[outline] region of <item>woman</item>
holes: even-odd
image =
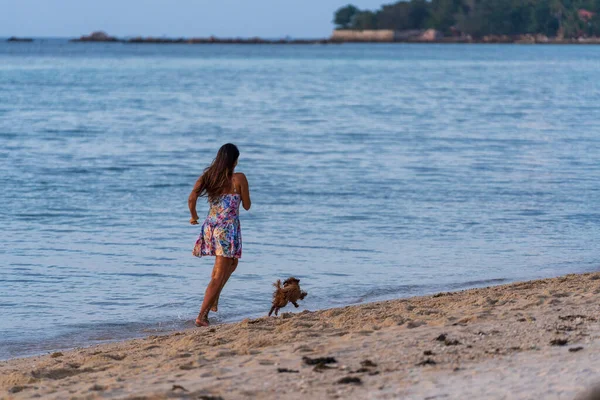
[[[239,218],[239,206],[241,202],[245,210],[249,210],[251,205],[248,182],[244,174],[234,172],[239,156],[239,149],[234,144],[225,144],[219,150],[211,165],[206,169],[197,181],[188,199],[188,204],[191,215],[190,224],[198,225],[198,216],[196,210],[197,197],[207,196],[210,207],[209,212],[202,226],[200,234],[192,254],[198,257],[207,256],[216,256],[211,280],[206,290],[200,312],[195,322],[197,327],[205,327],[209,325],[208,316],[210,310],[217,312],[219,296],[224,286],[238,265],[238,259],[241,258],[242,250],[241,232]]]

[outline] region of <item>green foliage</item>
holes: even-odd
[[[357,29],[353,24],[354,18],[359,11],[360,10],[356,7],[350,4],[337,10],[334,16],[334,24],[339,28],[343,29],[350,28]]]
[[[410,15],[410,3],[406,2],[399,2],[397,3],[383,6],[381,10],[377,12],[378,29],[390,29],[399,30],[412,29],[413,27]]]
[[[384,29],[405,30],[434,28],[446,34],[466,34],[476,37],[488,35],[507,35],[540,34],[570,38],[584,35],[591,36],[600,36],[600,0],[408,0],[384,5],[377,11],[360,10],[356,7],[351,5],[340,8],[335,14],[334,22],[338,28],[349,29]],[[592,12],[592,18],[582,18],[579,14],[580,9]]]
[[[353,29],[368,30],[373,29],[377,29],[377,18],[376,14],[370,11],[361,11],[356,14],[353,21]]]
[[[456,17],[462,10],[464,6],[462,0],[432,0],[430,7],[430,17],[428,25],[437,29],[445,34],[450,33],[451,29],[456,23]]]

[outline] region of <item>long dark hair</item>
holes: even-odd
[[[205,169],[200,179],[200,185],[197,186],[197,193],[199,197],[207,196],[210,201],[217,199],[226,190],[231,187],[232,183],[233,172],[240,153],[237,147],[234,144],[228,143],[221,147],[211,165]]]

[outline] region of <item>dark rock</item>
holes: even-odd
[[[573,331],[577,329],[577,328],[572,326],[566,325],[557,325],[555,329],[556,333]]]
[[[445,345],[448,346],[454,346],[462,344],[457,340],[455,339],[446,339],[444,342]]]
[[[28,387],[25,386],[14,386],[8,390],[9,393],[14,394],[18,393],[22,391]]]
[[[314,372],[322,372],[326,370],[332,369],[336,369],[335,367],[331,367],[323,363],[318,363],[320,364],[315,365],[313,369]]]
[[[339,384],[350,384],[361,385],[362,383],[361,379],[357,377],[353,377],[350,376],[342,378],[336,382]]]
[[[438,341],[442,341],[442,342],[446,340],[447,339],[447,335],[445,334],[441,334],[434,340]]]
[[[179,366],[179,369],[182,370],[192,370],[196,368],[192,362],[189,363],[185,364]]]
[[[127,356],[124,354],[106,354],[105,357],[116,361],[120,361],[124,360]]]
[[[172,391],[180,390],[183,391],[188,392],[188,390],[182,386],[180,385],[173,385],[172,387]]]
[[[328,364],[337,363],[336,359],[332,357],[326,357],[312,358],[305,356],[302,359],[305,364],[308,365]]]
[[[299,373],[299,371],[297,370],[293,370],[285,368],[278,368],[277,371],[279,373]]]
[[[366,360],[364,360],[361,362],[361,366],[366,368],[373,367],[377,367],[377,364],[368,359]]]
[[[406,325],[407,329],[413,329],[427,324],[423,321],[414,321],[410,320],[412,321],[408,321]]]
[[[584,348],[580,346],[578,347],[574,347],[569,349],[569,352],[578,352],[584,349]]]
[[[584,320],[595,321],[596,321],[596,318],[592,317],[589,317],[585,315],[568,315],[564,316],[559,316],[558,318],[563,321],[568,321],[572,322],[578,319]]]
[[[429,358],[426,359],[416,364],[418,366],[434,365],[438,364],[433,359]]]
[[[550,341],[550,344],[553,346],[566,346],[564,345],[568,344],[568,339],[560,338],[556,339],[554,339]]]
[[[422,353],[426,356],[431,356],[435,354],[430,350],[426,350]]]

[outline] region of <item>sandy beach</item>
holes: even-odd
[[[263,318],[145,338],[0,363],[0,399],[42,398],[47,399],[82,398],[157,399],[178,398],[201,399],[281,398],[406,399],[573,399],[600,381],[600,273],[591,273],[420,297],[381,302],[313,312],[285,313],[278,318]]]

